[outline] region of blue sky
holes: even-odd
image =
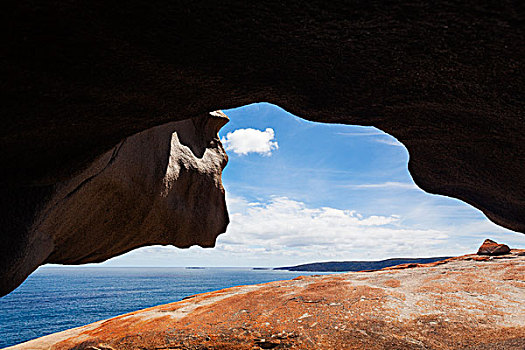
[[[299,118],[274,105],[261,103],[224,111],[232,120],[221,130],[220,135],[229,155],[229,162],[223,175],[231,221],[227,232],[219,237],[216,248],[206,249],[195,247],[184,249],[162,246],[144,247],[103,263],[109,266],[278,266],[328,260],[375,260],[393,257],[422,257],[466,254],[475,251],[486,237],[517,247],[525,247],[525,236],[502,228],[492,223],[478,210],[458,200],[425,193],[414,184],[407,169],[408,155],[406,148],[391,136],[371,127],[313,123]]]

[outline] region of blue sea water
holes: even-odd
[[[38,269],[18,288],[8,295],[0,298],[0,347],[6,347],[49,334],[156,305],[174,302],[191,295],[240,285],[253,284],[289,279],[302,275],[313,274],[308,272],[297,272],[266,270],[254,270],[250,268],[215,268],[195,269],[160,267],[156,268],[146,267],[55,267],[45,266]]]

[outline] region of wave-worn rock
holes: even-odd
[[[197,244],[206,247],[213,247],[217,236],[225,231],[229,221],[221,178],[222,171],[227,162],[227,156],[218,137],[218,131],[229,119],[221,112],[214,112],[203,116],[165,124],[126,138],[111,150],[100,157],[86,169],[68,181],[59,184],[47,204],[37,213],[37,218],[32,226],[19,237],[24,241],[18,248],[6,251],[2,257],[0,268],[0,295],[10,292],[41,264],[48,263],[74,264],[100,262],[144,245],[162,244],[186,247]]]
[[[398,349],[431,349],[522,350],[525,346],[525,250],[512,250],[509,254],[497,257],[468,255],[427,264],[407,264],[372,272],[355,272],[333,275],[300,277],[293,280],[248,286],[241,286],[193,296],[182,301],[146,309],[48,336],[15,346],[9,349],[53,350],[112,349],[118,350],[145,349]]]
[[[2,120],[0,134],[0,267],[1,295],[21,281],[12,277],[30,269],[23,260],[43,261],[52,250],[56,261],[91,262],[90,251],[60,251],[47,235],[27,235],[59,185],[71,180],[92,163],[118,148],[127,137],[168,122],[187,119],[212,111],[265,101],[279,105],[295,115],[312,121],[375,126],[397,138],[410,151],[409,170],[416,184],[425,191],[458,198],[482,210],[489,219],[508,228],[525,233],[525,116],[525,76],[522,63],[525,56],[525,12],[520,1],[399,1],[386,4],[381,0],[331,1],[318,0],[262,1],[229,0],[219,1],[128,0],[54,1],[4,0],[0,17],[0,100]],[[101,239],[122,248],[139,239],[135,234],[144,224],[128,217],[130,230],[123,237],[120,227]],[[68,234],[64,247],[83,245],[82,231],[86,229],[85,212],[81,207],[72,221],[77,222],[79,234]],[[149,200],[139,203],[138,198],[129,198],[142,218]],[[114,201],[108,201],[108,212],[119,201],[116,191]],[[186,183],[190,192],[198,183]],[[36,248],[26,257],[28,245]]]

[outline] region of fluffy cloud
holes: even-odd
[[[377,260],[394,257],[443,256],[459,255],[475,250],[485,237],[490,237],[514,246],[523,246],[523,235],[505,230],[486,220],[474,217],[452,225],[453,213],[460,217],[468,216],[468,207],[460,210],[455,206],[439,207],[423,202],[401,215],[377,215],[365,216],[354,210],[345,210],[329,207],[311,207],[302,202],[285,197],[273,197],[259,201],[249,201],[242,197],[227,195],[227,199],[231,221],[226,234],[219,236],[216,247],[212,249],[205,249],[195,246],[188,249],[181,249],[165,246],[144,247],[110,260],[103,264],[111,266],[284,266],[317,261],[344,260]]]
[[[268,128],[263,131],[251,128],[245,129],[238,129],[232,132],[230,132],[224,137],[221,140],[224,146],[227,151],[232,151],[236,154],[245,155],[249,153],[256,153],[267,156],[271,155],[272,151],[278,149],[278,145],[277,141],[274,141],[275,134],[273,128]]]
[[[397,256],[411,256],[434,255],[437,246],[442,245],[444,240],[449,238],[447,232],[434,229],[422,229],[406,227],[402,224],[402,219],[399,215],[381,216],[364,216],[352,210],[343,210],[329,207],[311,208],[302,202],[283,197],[273,197],[268,201],[263,203],[246,201],[244,198],[228,198],[231,214],[231,221],[227,233],[219,237],[218,250],[226,250],[231,254],[247,255],[257,253],[261,257],[268,258],[273,255],[277,261],[282,261],[285,256],[304,259],[308,261],[332,259],[372,259]]]

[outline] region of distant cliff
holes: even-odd
[[[274,268],[274,270],[303,271],[332,272],[348,272],[353,271],[376,270],[402,264],[418,264],[429,263],[447,259],[451,257],[431,257],[429,258],[394,258],[378,261],[345,261],[323,262],[303,264],[295,266]]]

